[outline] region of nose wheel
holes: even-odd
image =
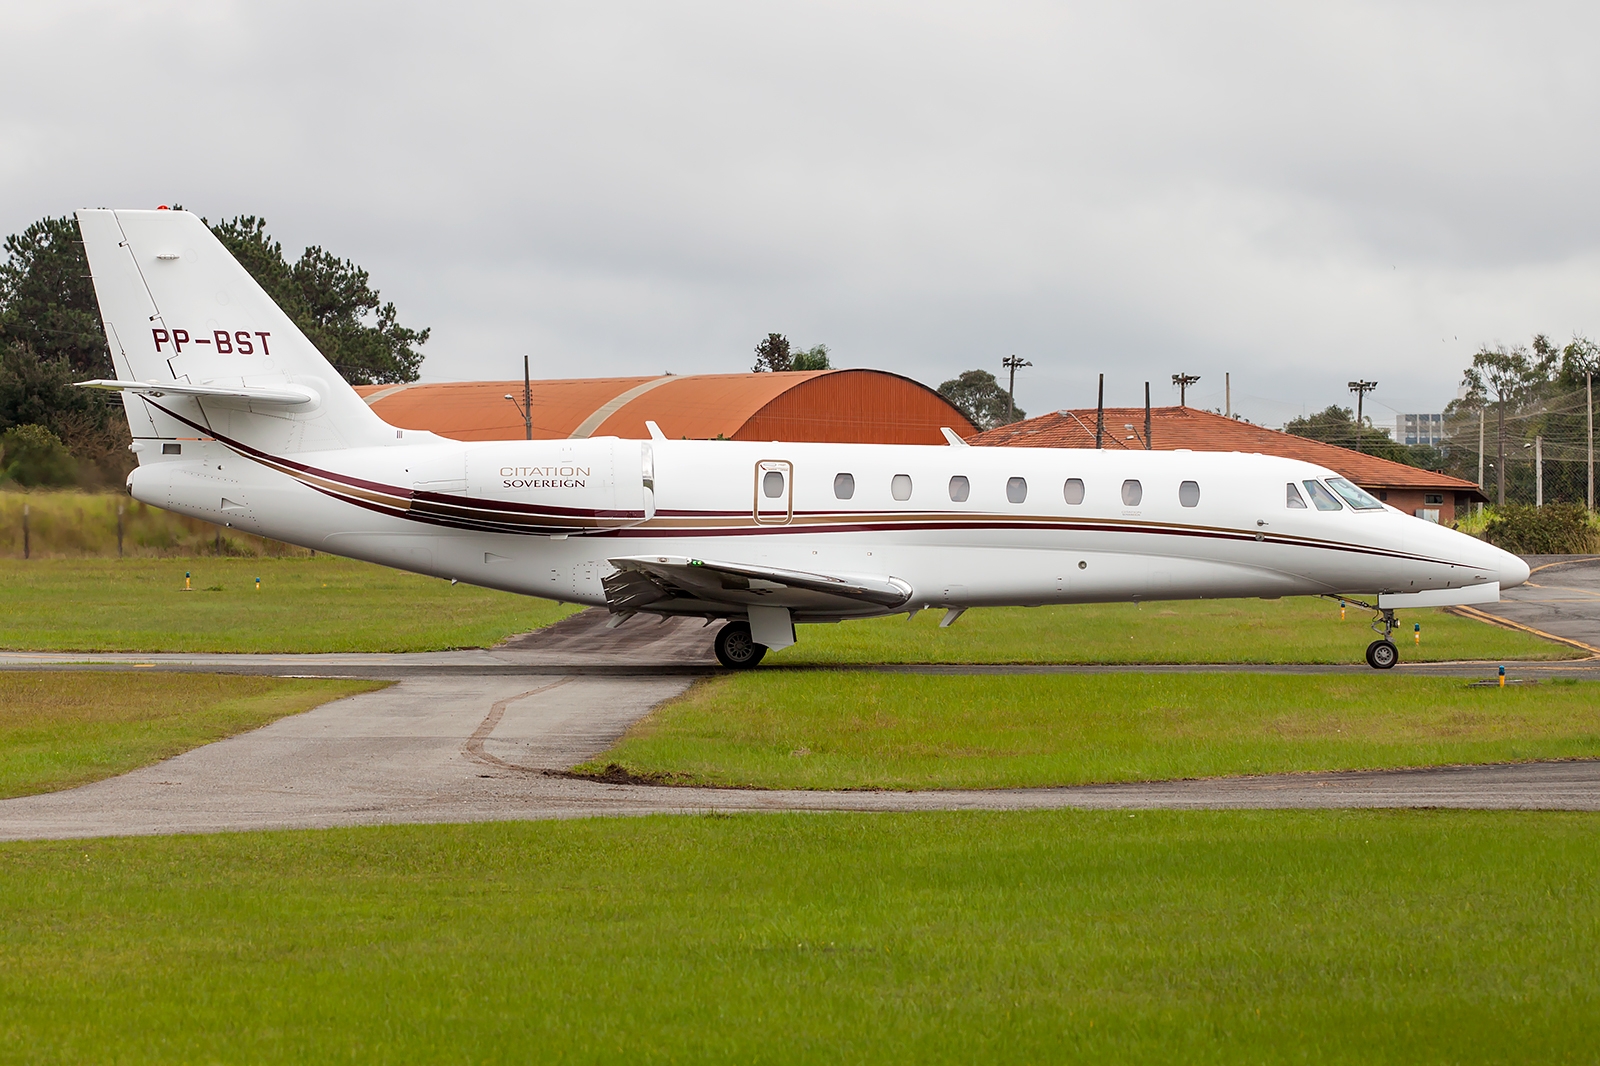
[[[1366,661],[1372,668],[1382,670],[1392,668],[1398,661],[1398,647],[1390,640],[1385,638],[1371,642],[1366,651]]]
[[[748,623],[741,621],[731,621],[719,629],[714,639],[714,651],[719,662],[725,667],[732,669],[749,669],[759,664],[768,649],[765,645],[755,642]]]

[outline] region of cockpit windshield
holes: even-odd
[[[1343,499],[1353,510],[1381,510],[1384,505],[1378,500],[1356,485],[1343,478],[1330,478],[1326,484]]]
[[[1315,480],[1305,480],[1303,483],[1316,509],[1320,511],[1337,511],[1343,509],[1338,499],[1321,483]]]
[[[1286,486],[1286,504],[1288,508],[1303,509],[1307,506],[1303,498],[1293,482],[1289,482]]]

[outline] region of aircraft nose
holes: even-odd
[[[1499,581],[1502,589],[1513,587],[1523,584],[1530,577],[1531,569],[1525,561],[1512,553],[1496,548],[1496,568],[1499,573]]]

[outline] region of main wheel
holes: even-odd
[[[748,623],[741,621],[732,621],[723,626],[717,633],[714,642],[714,648],[717,659],[723,666],[734,669],[752,668],[760,662],[767,651],[767,647],[754,641]]]
[[[1366,660],[1372,668],[1381,670],[1391,668],[1398,662],[1398,650],[1395,644],[1387,639],[1381,639],[1373,642],[1368,646],[1366,653]]]

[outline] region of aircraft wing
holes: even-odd
[[[751,606],[784,607],[798,613],[877,613],[902,606],[911,598],[912,588],[905,582],[893,577],[831,575],[740,563],[729,563],[670,556],[645,556],[610,559],[617,571],[602,580],[610,609],[618,614],[640,610],[685,613],[738,611]]]

